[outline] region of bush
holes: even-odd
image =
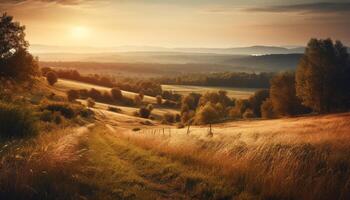
[[[76,90],[70,90],[68,91],[67,92],[67,97],[68,101],[75,101],[78,97],[79,99],[79,92]]]
[[[254,110],[248,109],[244,112],[243,117],[244,119],[248,119],[255,118],[256,117],[253,111]]]
[[[134,104],[137,105],[141,105],[142,101],[141,97],[139,96],[141,95],[135,95],[134,98]]]
[[[31,110],[28,109],[21,106],[14,105],[10,104],[0,103],[0,138],[5,138],[5,139],[25,137],[29,136],[33,136],[37,134],[38,133],[37,124],[36,120]]]
[[[52,71],[51,71],[47,73],[46,76],[47,82],[51,85],[53,85],[57,82],[58,78],[56,73]]]
[[[121,90],[118,88],[115,88],[111,89],[111,94],[113,99],[117,101],[122,100],[123,98],[123,96]]]
[[[91,98],[88,98],[87,101],[87,106],[91,108],[93,108],[95,105],[95,100]]]
[[[44,122],[53,122],[57,124],[60,124],[62,122],[62,118],[59,112],[52,112],[48,110],[44,110],[41,114],[40,116],[40,120]]]
[[[179,123],[175,126],[179,129],[181,129],[185,127],[186,126],[182,123]]]
[[[166,123],[170,123],[170,124],[175,122],[175,118],[174,114],[170,113],[165,113],[163,116],[163,121]]]
[[[152,112],[148,109],[144,107],[141,107],[139,110],[139,116],[143,118],[149,118],[149,117],[151,113]]]
[[[116,107],[109,106],[108,109],[108,111],[119,113],[122,111],[122,110]]]
[[[157,95],[156,98],[157,104],[160,105],[161,105],[163,100],[162,97],[163,96]]]
[[[151,112],[154,108],[153,104],[148,104],[147,106],[147,110],[148,108]]]
[[[96,114],[90,109],[82,109],[79,113],[80,116],[84,118],[90,118],[94,116]]]
[[[264,101],[261,107],[261,110],[262,118],[268,118],[266,119],[272,118],[274,117],[273,106],[273,105],[270,99],[268,99]]]
[[[44,108],[44,110],[47,110],[53,112],[60,112],[62,116],[63,116],[68,119],[71,119],[75,117],[76,115],[75,111],[74,110],[69,104],[59,103],[51,103],[53,104],[46,105]]]

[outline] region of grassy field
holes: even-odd
[[[213,92],[221,90],[223,90],[227,91],[227,95],[230,97],[240,99],[248,99],[253,93],[259,89],[253,88],[241,88],[221,87],[213,87],[197,86],[177,85],[162,85],[162,89],[172,91],[176,93],[184,95],[194,92],[203,94],[203,93],[211,91]]]
[[[213,125],[213,136],[209,135],[207,126],[192,126],[187,133],[187,127],[180,129],[173,125],[164,125],[158,120],[143,119],[132,115],[137,108],[117,106],[122,110],[117,113],[107,111],[108,104],[97,103],[93,109],[96,119],[88,124],[70,126],[46,131],[28,140],[21,139],[0,143],[0,199],[146,199],[195,199],[282,200],[286,199],[325,200],[338,199],[345,200],[350,198],[350,113],[289,118],[272,120],[246,120],[230,122]],[[75,82],[60,81],[56,86],[46,86],[44,90],[50,90],[58,94],[65,95],[64,91],[71,88],[88,88],[92,86]],[[156,107],[153,112],[159,116],[168,111]],[[97,89],[110,89],[93,86]]]

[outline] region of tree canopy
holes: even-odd
[[[38,73],[38,66],[37,61],[32,55],[28,53],[27,48],[29,45],[25,38],[25,27],[20,25],[18,22],[13,22],[13,17],[8,15],[5,12],[0,18],[0,76],[8,78],[12,78],[18,80],[25,80]]]
[[[306,50],[298,66],[296,73],[296,87],[297,95],[301,98],[304,105],[313,109],[314,111],[324,113],[341,110],[345,108],[349,108],[350,94],[350,72],[349,55],[345,46],[339,41],[334,42],[330,39],[323,40],[311,39],[307,46]]]

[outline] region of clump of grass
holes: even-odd
[[[24,106],[19,105],[15,105],[8,103],[4,103],[0,102],[0,138],[9,139],[14,138],[18,138],[37,135],[38,131],[37,124],[37,120],[34,115],[32,111]]]

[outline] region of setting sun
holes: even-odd
[[[78,26],[76,27],[75,27],[71,29],[71,33],[72,37],[74,37],[76,39],[84,39],[88,37],[89,36],[89,32],[88,28],[82,26]]]

